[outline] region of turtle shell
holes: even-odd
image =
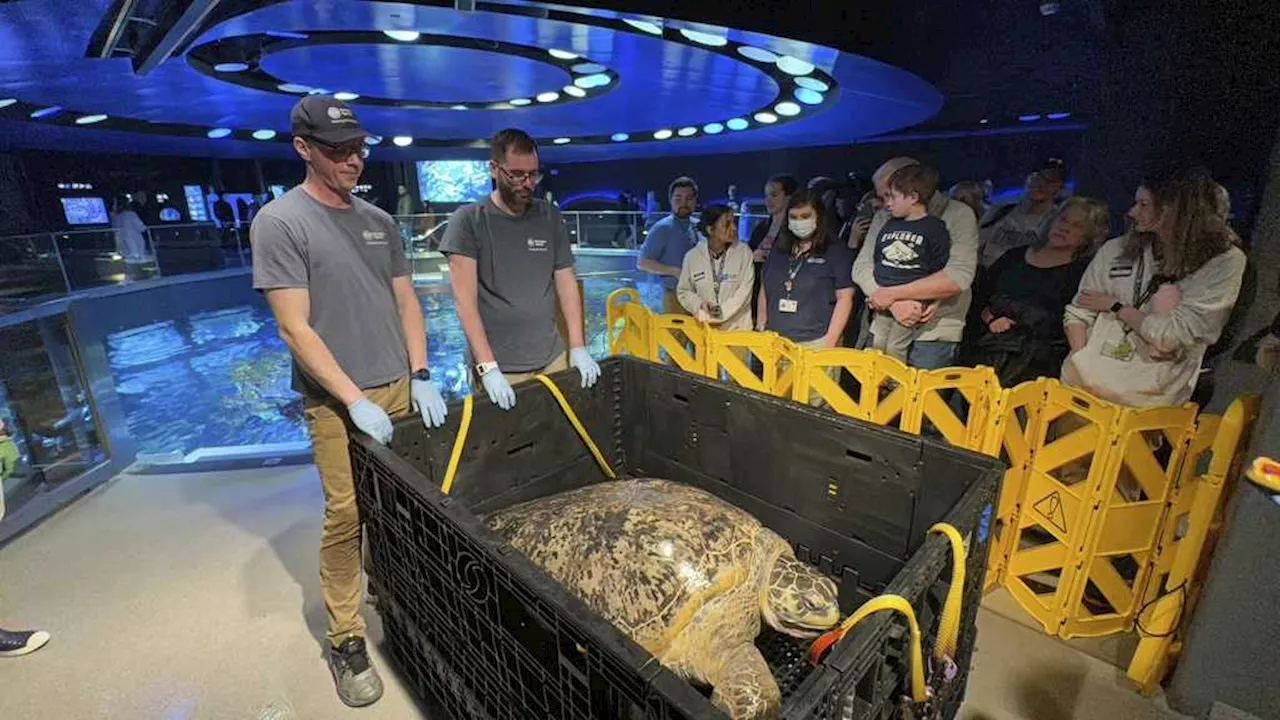
[[[654,655],[660,655],[706,602],[748,582],[758,586],[767,575],[761,567],[775,556],[780,539],[749,514],[704,491],[665,480],[639,479],[600,483],[504,509],[487,518],[492,527],[560,583]],[[752,638],[759,626],[758,607],[743,607],[743,618],[722,618],[715,624],[741,627]]]

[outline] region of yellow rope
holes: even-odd
[[[937,637],[933,652],[934,657],[940,659],[945,655],[953,658],[957,655],[965,578],[965,571],[967,554],[962,536],[954,526],[946,523],[938,523],[930,528],[930,532],[942,533],[950,542],[953,560],[952,579],[939,622]]]
[[[549,377],[539,374],[535,379],[542,383],[552,394],[557,401],[561,409],[593,456],[603,472],[611,479],[616,479],[616,474],[602,454],[559,389]]]
[[[903,614],[907,619],[910,631],[910,645],[908,653],[908,659],[911,666],[910,686],[913,702],[924,703],[928,697],[924,673],[921,634],[913,608],[906,599],[899,595],[887,594],[872,599],[863,604],[857,611],[843,622],[838,630],[838,642],[861,621],[870,615],[885,610],[894,610]]]
[[[557,401],[561,409],[587,447],[602,470],[611,479],[617,479],[616,474],[593,441],[578,417],[562,393],[552,380],[545,375],[539,375],[534,378],[547,387]],[[463,402],[463,417],[451,453],[445,476],[441,485],[441,491],[446,495],[450,493],[457,471],[470,427],[473,413],[473,395],[467,395]]]
[[[441,490],[446,496],[450,493],[470,427],[473,414],[473,398],[470,394],[464,397],[462,419],[451,453],[445,476],[441,486]]]

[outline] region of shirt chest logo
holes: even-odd
[[[366,245],[376,246],[387,245],[386,233],[382,231],[363,230],[362,235]]]
[[[531,252],[547,252],[548,250],[549,242],[544,239],[529,237],[527,240],[527,249]]]

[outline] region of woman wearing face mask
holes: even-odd
[[[685,255],[677,287],[677,297],[683,308],[701,322],[712,324],[723,330],[752,330],[750,306],[753,273],[752,250],[738,242],[737,229],[733,210],[725,205],[712,205],[703,210],[697,229],[704,239]]]
[[[826,349],[838,346],[852,310],[854,299],[852,276],[853,255],[846,244],[836,239],[820,193],[807,189],[793,196],[788,205],[786,230],[781,233],[775,250],[766,261],[757,312],[757,329],[773,331],[807,348]],[[831,373],[834,380],[839,376],[837,369]]]
[[[1191,397],[1206,348],[1219,338],[1238,296],[1246,261],[1237,238],[1219,209],[1218,186],[1204,174],[1192,174],[1161,187],[1146,182],[1138,189],[1130,215],[1134,225],[1131,232],[1104,245],[1086,270],[1077,298],[1066,310],[1065,330],[1072,352],[1062,367],[1062,381],[1113,402],[1140,407],[1181,405]]]

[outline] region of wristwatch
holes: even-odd
[[[427,368],[424,368],[412,373],[411,378],[415,380],[427,381],[431,381],[431,374]]]
[[[498,364],[493,361],[488,362],[478,363],[475,367],[478,376],[483,376],[498,369]]]
[[[1110,313],[1115,314],[1119,312],[1125,307],[1124,303],[1120,301],[1116,301],[1110,308]]]

